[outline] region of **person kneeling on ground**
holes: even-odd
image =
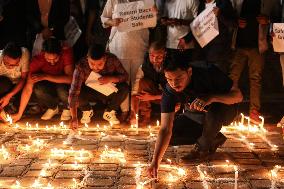
[[[159,132],[151,165],[148,170],[151,177],[157,177],[157,170],[165,152],[169,144],[173,145],[188,144],[195,144],[195,146],[191,151],[184,159],[189,159],[193,160],[200,159],[206,159],[213,153],[226,141],[226,137],[220,132],[222,125],[230,124],[236,116],[236,109],[234,104],[241,102],[243,97],[239,89],[234,86],[232,80],[230,79],[214,65],[210,65],[207,67],[190,67],[181,56],[177,56],[173,54],[166,59],[163,65],[163,69],[168,83],[162,96],[161,109],[161,127]],[[184,113],[175,117],[175,106],[177,102],[182,102],[185,107]]]
[[[73,79],[69,93],[69,106],[71,111],[72,119],[70,125],[72,129],[76,129],[78,127],[77,108],[83,111],[83,115],[80,121],[82,123],[89,123],[93,115],[93,111],[91,106],[90,106],[89,102],[102,101],[107,102],[107,106],[106,110],[103,115],[103,119],[107,120],[112,124],[118,124],[120,123],[116,116],[116,112],[119,108],[121,103],[126,97],[129,91],[129,87],[127,83],[128,75],[121,63],[116,56],[110,53],[106,53],[104,48],[102,45],[94,44],[89,48],[88,55],[80,60],[78,65],[77,65],[73,75]],[[87,87],[86,82],[89,78],[90,74],[101,75],[95,82],[99,82],[100,85],[110,84],[113,83],[118,90],[107,96],[95,90],[90,87]]]
[[[14,105],[18,106],[20,99],[20,92],[24,86],[28,74],[29,66],[29,53],[27,49],[23,47],[22,48],[13,43],[8,43],[2,51],[0,51],[0,83],[1,87],[0,88],[0,120],[7,121],[7,114],[5,109],[9,108],[7,106],[13,97],[15,97],[12,108]]]
[[[165,59],[166,55],[166,51],[165,46],[161,43],[157,42],[153,42],[150,46],[149,51],[144,58],[144,62],[138,70],[137,75],[136,73],[136,78],[132,92],[131,105],[131,121],[130,119],[131,124],[136,124],[136,114],[138,114],[140,109],[141,115],[140,120],[144,120],[139,124],[144,126],[150,124],[151,108],[151,102],[155,102],[160,103],[161,98],[162,94],[162,90],[161,89],[165,87],[166,81],[164,74],[162,70],[162,65]]]
[[[48,108],[41,118],[43,120],[49,120],[55,115],[59,113],[59,107],[58,109],[59,100],[63,102],[64,109],[61,115],[61,120],[63,121],[70,120],[71,118],[70,112],[67,108],[68,98],[68,91],[70,84],[72,80],[72,76],[74,69],[73,57],[71,48],[62,47],[60,41],[54,38],[50,38],[45,40],[43,44],[43,48],[41,53],[33,58],[30,65],[30,71],[27,82],[22,92],[20,106],[17,114],[11,115],[14,122],[18,121],[22,116],[25,109],[29,101],[33,91],[39,104]]]

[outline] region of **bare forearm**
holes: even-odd
[[[230,93],[221,95],[214,95],[210,98],[212,98],[212,102],[217,102],[221,103],[228,104],[228,105],[238,103],[242,101],[243,97],[240,91],[241,90],[232,90]]]
[[[63,75],[57,76],[51,75],[47,75],[46,78],[46,80],[51,82],[58,83],[63,83],[70,84],[72,81],[72,75]]]
[[[27,83],[23,89],[21,96],[20,106],[19,109],[18,113],[21,115],[22,115],[29,101],[32,94],[33,88],[33,84],[29,83]]]
[[[167,129],[161,129],[159,132],[157,142],[156,142],[154,154],[153,159],[152,161],[159,165],[169,144],[172,135],[172,131]]]
[[[15,95],[24,87],[25,81],[24,79],[21,79],[19,82],[12,90],[9,94],[12,98],[14,95]]]

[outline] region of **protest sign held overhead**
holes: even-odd
[[[202,48],[205,46],[211,41],[218,35],[219,35],[219,30],[217,17],[215,15],[213,11],[213,9],[216,5],[214,3],[214,5],[207,8],[196,17],[190,25],[192,33]]]
[[[153,11],[154,1],[152,0],[138,0],[140,1],[135,1],[127,3],[122,3],[115,5],[114,12],[114,18],[121,18],[123,19],[122,24],[121,22],[117,28],[119,32],[124,32],[138,30],[145,28],[154,27],[156,26],[157,19],[156,14],[157,13]]]
[[[273,32],[275,36],[273,38],[273,48],[275,52],[284,52],[284,23],[274,23],[273,26]]]

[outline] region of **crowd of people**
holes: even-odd
[[[156,178],[159,164],[169,144],[195,144],[194,149],[184,158],[193,159],[207,157],[226,141],[226,137],[220,132],[222,125],[229,124],[236,116],[236,104],[241,102],[243,97],[238,85],[242,71],[248,65],[250,93],[249,115],[252,122],[260,123],[261,96],[261,84],[265,53],[269,50],[270,43],[274,35],[271,29],[272,23],[284,23],[284,8],[282,0],[156,0],[151,10],[157,17],[157,24],[155,28],[146,28],[125,32],[120,31],[116,28],[122,23],[122,19],[113,14],[118,4],[138,1],[140,0],[0,0],[0,61],[0,118],[5,122],[7,114],[11,114],[14,123],[22,118],[31,99],[37,103],[38,110],[43,113],[41,120],[48,120],[61,112],[60,121],[70,121],[70,128],[75,130],[79,127],[78,110],[82,111],[81,123],[90,123],[95,112],[89,102],[103,102],[106,107],[102,118],[113,124],[127,123],[136,124],[136,115],[140,115],[141,125],[148,125],[151,120],[151,104],[161,104],[161,128],[159,132],[152,162],[148,172]],[[190,30],[190,23],[204,10],[211,6],[218,22],[219,34],[202,49]],[[69,22],[70,16],[74,17],[81,31],[81,35],[74,45],[70,46],[66,41],[65,25]],[[87,81],[92,73],[99,74],[98,84],[115,84],[117,91],[106,95],[89,87]],[[284,56],[280,53],[280,62],[284,71]]]

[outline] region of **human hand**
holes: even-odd
[[[136,95],[136,98],[142,101],[150,101],[155,100],[155,95],[153,95],[145,91],[144,91],[140,92],[140,93]]]
[[[239,29],[240,28],[244,29],[247,25],[247,23],[245,19],[241,18],[238,20]]]
[[[260,15],[256,17],[257,20],[259,24],[264,25],[268,25],[270,22],[268,17],[264,15]]]
[[[79,126],[78,119],[76,118],[72,118],[69,124],[71,130],[72,128],[73,131],[79,128]]]
[[[105,84],[113,82],[113,77],[109,76],[103,76],[98,79],[98,80],[100,83],[101,84]]]
[[[220,8],[219,7],[215,7],[214,6],[213,11],[216,17],[218,17],[220,14]]]
[[[115,18],[110,21],[110,22],[112,26],[119,26],[121,22],[122,24],[123,20],[122,18]]]
[[[0,110],[1,110],[7,105],[8,105],[11,98],[11,96],[7,94],[8,95],[6,95],[0,99]]]
[[[30,81],[31,79],[32,83],[36,83],[43,80],[46,80],[47,76],[46,74],[33,74],[30,76]]]
[[[13,123],[14,123],[20,120],[22,116],[20,113],[16,113],[18,114],[12,114],[11,116]]]
[[[0,18],[0,22],[5,18],[1,15]]]
[[[206,106],[211,104],[211,102],[210,98],[196,98],[191,104],[190,102],[190,107],[189,105],[190,110],[194,110],[202,112],[206,112],[208,111],[204,109]]]
[[[158,171],[158,164],[154,162],[152,162],[150,166],[149,166],[147,170],[148,172],[149,177],[153,178],[158,179],[157,177]]]

